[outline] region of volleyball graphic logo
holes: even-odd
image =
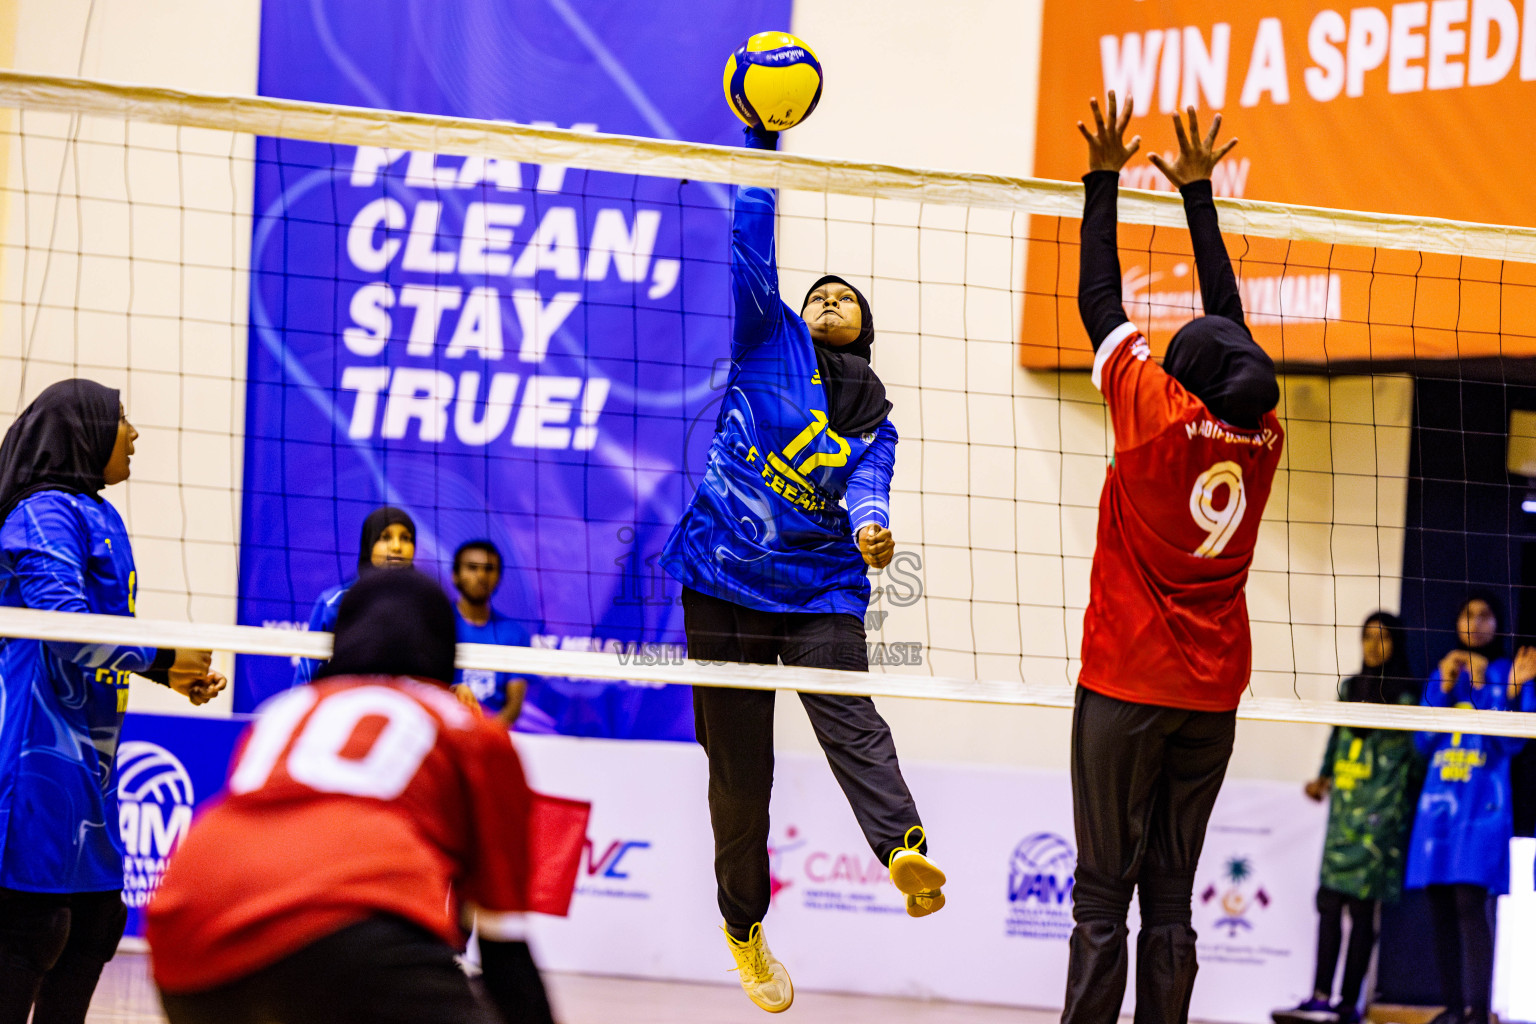
[[[168,856],[191,823],[195,794],[189,773],[176,756],[162,746],[144,741],[131,741],[120,744],[117,757],[119,801],[119,823],[126,853],[130,857],[160,860]]]
[[[781,131],[800,123],[814,111],[822,92],[822,68],[813,51],[801,39],[784,32],[762,32],[752,36],[727,59],[724,74],[724,88],[733,112],[748,125],[771,131]]]
[[[1070,900],[1076,861],[1075,850],[1065,839],[1053,833],[1041,832],[1027,837],[1017,845],[1010,860],[1009,902],[1033,901],[1044,904],[1064,904]]]
[[[1008,907],[1004,933],[1010,937],[1059,941],[1068,937],[1072,929],[1072,896],[1077,858],[1074,847],[1062,836],[1048,832],[1037,832],[1026,837],[1017,844],[1009,860]]]

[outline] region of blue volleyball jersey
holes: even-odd
[[[519,622],[492,609],[490,617],[483,626],[469,622],[455,604],[458,642],[526,647],[530,646],[531,634]],[[459,669],[455,675],[455,684],[468,685],[475,697],[487,711],[495,714],[506,706],[506,689],[509,682],[524,677],[515,673],[476,669]]]
[[[314,605],[307,629],[312,632],[334,632],[341,601],[355,580],[334,586],[323,592]],[[297,662],[293,681],[291,685],[295,687],[312,682],[316,673],[323,662],[315,659],[300,658]]]
[[[820,380],[814,345],[805,322],[779,298],[774,232],[776,197],[772,190],[742,186],[735,190],[731,270],[735,312],[731,352],[732,366],[701,484],[666,544],[661,563],[669,574],[687,587],[733,603],[765,611],[864,614],[871,594],[865,565],[853,538],[856,530],[870,524],[889,526],[889,492],[898,433],[888,419],[864,436],[844,438],[829,426],[825,390]]]
[[[1523,739],[1455,733],[1420,733],[1418,745],[1429,761],[1410,840],[1405,887],[1416,888],[1431,884],[1475,884],[1500,894],[1507,891],[1509,872],[1509,841],[1513,833],[1510,760],[1524,745]],[[1468,673],[1463,670],[1449,693],[1442,691],[1438,674],[1429,678],[1423,704],[1434,707],[1458,707],[1500,711],[1525,710],[1532,695],[1531,685],[1512,703],[1507,686],[1512,665],[1508,658],[1489,663],[1482,688],[1473,688]]]
[[[115,757],[128,693],[128,673],[150,668],[157,653],[155,648],[0,638],[0,887],[54,893],[116,890],[123,888],[123,852],[116,793]],[[0,606],[117,615],[135,614],[136,573],[130,543],[122,520],[112,504],[60,491],[42,491],[23,500],[0,526]]]

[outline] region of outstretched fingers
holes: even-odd
[[[1239,139],[1233,138],[1225,143],[1217,150],[1213,153],[1212,160],[1213,165],[1225,156],[1231,149],[1237,145]]]
[[[1105,134],[1105,122],[1098,103],[1097,98],[1090,98],[1090,106],[1095,123],[1097,133],[1100,138]],[[1110,97],[1110,102],[1113,103],[1114,95],[1111,90]]]
[[[1180,153],[1184,154],[1188,153],[1190,148],[1188,138],[1186,134],[1183,122],[1180,116],[1176,114],[1173,117],[1173,123]]]
[[[1117,134],[1123,135],[1129,124],[1133,114],[1134,108],[1134,96],[1127,98],[1123,113],[1117,124]],[[1113,112],[1113,93],[1111,90],[1111,109]]]
[[[1213,149],[1215,141],[1219,131],[1222,120],[1222,115],[1218,112],[1214,116],[1212,125],[1205,139],[1204,145],[1207,150]]]

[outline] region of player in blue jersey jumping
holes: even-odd
[[[125,925],[123,849],[116,796],[115,755],[127,700],[129,673],[146,675],[202,705],[225,687],[225,679],[210,669],[211,652],[0,638],[0,1024],[24,1024],[35,1006],[34,1024],[82,1023],[103,966],[113,956]],[[125,417],[117,391],[88,380],[72,379],[52,385],[24,410],[0,442],[0,607],[133,616],[138,579],[124,522],[99,491],[127,479],[137,433]]]
[[[798,314],[780,299],[774,236],[776,197],[771,190],[744,186],[735,191],[731,267],[735,311],[731,371],[702,482],[665,548],[661,565],[684,586],[683,605],[690,658],[705,660],[868,671],[864,618],[871,592],[866,571],[887,566],[895,549],[889,527],[889,491],[897,439],[883,385],[869,364],[874,325],[867,300],[842,278],[826,276],[814,283]],[[775,693],[699,686],[694,691],[696,734],[709,759],[709,804],[714,835],[718,900],[743,987],[757,1006],[774,1013],[788,1008],[794,996],[790,977],[763,941],[761,923],[771,900],[768,850]],[[800,698],[867,840],[907,899],[908,914],[923,917],[942,908],[944,875],[929,859],[917,809],[901,773],[889,728],[868,698],[802,693]],[[777,134],[748,129],[750,148],[775,149]]]

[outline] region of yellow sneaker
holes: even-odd
[[[942,909],[946,901],[941,889],[947,879],[945,873],[917,849],[926,837],[921,826],[913,826],[904,836],[903,847],[893,853],[889,866],[890,878],[897,889],[906,895],[906,907],[908,915],[915,918],[925,917]],[[912,838],[915,831],[918,835],[915,843]]]
[[[727,942],[736,961],[741,984],[748,997],[760,1008],[771,1013],[783,1012],[792,1005],[794,995],[792,983],[786,968],[770,951],[762,935],[761,923],[753,924],[747,941],[739,941],[726,932]]]

